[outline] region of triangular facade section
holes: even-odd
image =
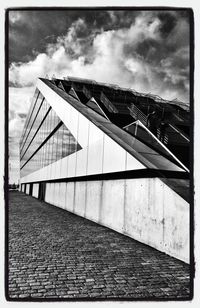
[[[108,118],[99,105],[94,98],[93,96],[87,103],[86,105],[92,109],[99,114],[108,119]]]
[[[165,146],[147,127],[140,122],[140,120],[137,120],[128,125],[124,127],[124,131],[125,130],[142,142],[158,153],[162,155],[185,170],[189,171],[185,165]]]
[[[50,107],[47,101],[43,98],[42,104],[38,110],[38,112],[34,119],[30,120],[31,127],[26,129],[31,131],[27,133],[26,142],[24,146],[22,144],[23,150],[20,157],[21,171],[21,175],[24,176],[42,168],[78,151],[82,148],[80,144],[77,141],[74,136],[59,117],[54,109]]]
[[[79,99],[76,93],[76,92],[72,86],[68,93],[70,95],[76,99]]]
[[[71,86],[67,84],[66,83],[64,80],[61,80],[60,82],[62,86],[62,88],[66,93],[70,93],[69,92],[71,88]]]
[[[65,91],[65,89],[63,85],[62,81],[60,81],[57,86],[64,91]]]

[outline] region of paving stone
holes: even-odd
[[[61,298],[65,299],[78,298],[96,298],[109,299],[126,298],[143,299],[148,298],[171,299],[177,298],[190,299],[190,270],[188,265],[178,260],[109,229],[73,214],[21,193],[14,191],[10,193],[9,216],[9,285],[8,291],[10,298]]]
[[[38,286],[42,284],[39,282],[34,282],[36,281],[32,282],[29,282],[30,286]]]
[[[15,294],[10,294],[10,298],[18,298],[19,296]]]
[[[72,295],[77,294],[80,292],[78,290],[74,290],[70,291],[71,290],[67,291],[67,294],[74,294]]]
[[[45,285],[45,289],[55,289],[55,286],[51,284],[52,285]]]
[[[43,297],[43,294],[41,293],[32,293],[31,296],[32,297],[36,298],[39,297]]]
[[[29,294],[21,294],[20,293],[19,298],[26,298],[30,296]]]
[[[29,287],[20,287],[20,290],[24,291],[25,290],[29,290],[31,288]]]
[[[9,287],[9,291],[12,292],[19,290],[17,287]]]
[[[96,289],[100,288],[100,289],[105,287],[105,285],[94,285],[93,288]]]

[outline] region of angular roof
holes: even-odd
[[[62,95],[65,93],[71,95],[66,97],[70,100],[73,97],[81,103],[79,104],[75,103],[74,107],[77,106],[81,111],[85,110],[91,115],[90,120],[97,121],[97,125],[101,125],[102,121],[104,122],[102,128],[111,127],[116,136],[121,136],[127,144],[129,144],[128,139],[131,140],[135,137],[145,143],[154,150],[159,151],[162,147],[161,153],[169,159],[181,166],[186,170],[181,162],[177,159],[174,156],[164,144],[160,143],[157,138],[152,138],[154,137],[151,132],[142,125],[145,121],[139,118],[135,119],[134,118],[131,112],[131,107],[135,98],[133,94],[128,89],[126,93],[122,88],[113,89],[109,86],[95,83],[94,81],[86,80],[80,81],[80,79],[70,77],[70,80],[60,80],[56,79],[52,81],[45,79],[41,79],[57,92],[58,92]],[[137,125],[140,125],[140,132],[143,128],[146,136],[141,139],[139,135],[133,134],[127,128],[135,122],[137,122]],[[176,135],[175,143],[176,143],[182,138],[185,143],[189,142],[189,138],[184,133],[179,131]],[[168,130],[173,132],[174,127],[170,123]],[[186,119],[188,115],[186,111],[183,111]],[[105,118],[103,119],[98,117],[97,113]],[[175,114],[173,109],[171,113]],[[82,107],[90,107],[88,109]],[[95,110],[95,114],[91,112]],[[131,138],[128,135],[132,134]],[[124,133],[126,130],[128,134]]]

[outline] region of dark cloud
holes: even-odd
[[[94,10],[61,10],[63,11],[48,10],[44,11],[10,11],[9,17],[9,62],[27,62],[34,59],[35,54],[45,52],[47,44],[56,43],[56,41],[58,36],[66,35],[72,23],[79,19],[83,19],[86,23],[87,27],[77,29],[77,38],[85,38],[93,32],[101,31],[102,28],[105,31],[112,29],[116,29],[120,27],[128,26],[133,20],[133,16],[139,13],[135,13],[120,11],[118,12]]]
[[[45,52],[47,44],[56,42],[57,36],[65,34],[73,21],[74,20],[79,17],[79,13],[75,11],[65,12],[67,11],[50,11],[47,10],[43,11],[20,11],[10,12],[9,32],[10,35],[9,40],[9,58],[10,62],[26,62],[34,58],[36,53]],[[15,15],[19,17],[14,18]]]
[[[168,13],[169,12],[162,12],[158,14],[158,16],[161,22],[162,22],[159,30],[164,38],[168,36],[174,28],[176,26],[178,18],[177,15]]]
[[[73,39],[78,39],[81,46],[82,54],[86,54],[88,49],[91,45],[96,34],[102,31],[115,30],[128,27],[135,22],[136,17],[141,14],[141,11],[127,10],[112,11],[102,10],[61,10],[63,11],[48,10],[44,11],[10,11],[9,34],[9,62],[20,62],[24,63],[33,60],[37,54],[44,53],[46,52],[47,45],[56,43],[58,36],[61,37],[67,34],[73,22],[74,22],[81,18],[85,23],[85,27],[80,27],[76,29],[76,35]],[[188,14],[184,11],[149,11],[148,13],[151,17],[149,21],[150,23],[157,17],[161,22],[159,29],[160,34],[163,39],[169,38],[169,44],[167,44],[168,52],[176,50],[176,42],[170,36],[180,20],[185,20],[188,24]],[[156,41],[150,39],[140,43],[140,44],[137,48],[137,52],[146,58],[151,57],[155,57],[159,60],[159,53],[165,56],[165,52],[162,48],[162,45],[158,46]],[[69,45],[67,52],[73,56],[77,56],[73,52]],[[181,37],[177,37],[179,45],[181,44]],[[127,46],[127,51],[133,47],[131,46]]]
[[[187,12],[174,10],[152,11],[117,10],[68,10],[56,11],[47,10],[43,11],[20,11],[10,12],[10,58],[11,86],[16,87],[34,84],[36,78],[52,68],[55,74],[71,72],[75,73],[82,72],[86,69],[90,71],[89,65],[93,66],[96,71],[100,69],[96,64],[100,60],[106,67],[109,60],[114,71],[117,65],[122,73],[127,75],[127,85],[137,85],[141,84],[141,88],[151,88],[152,84],[157,84],[159,80],[163,82],[163,87],[168,87],[175,92],[175,85],[181,97],[188,91],[189,69],[189,17]],[[113,57],[109,55],[113,52]]]
[[[146,61],[155,61],[153,60],[159,61],[160,49],[160,43],[155,40],[151,39],[152,38],[148,38],[143,41],[138,43],[135,50],[137,54],[138,54],[143,57]]]

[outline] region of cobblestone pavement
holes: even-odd
[[[130,238],[61,209],[55,207],[19,192],[11,192],[9,196],[9,272],[8,276],[9,282],[8,294],[10,299],[35,298],[40,299],[45,298],[78,299],[82,298],[91,299],[160,299],[172,299],[176,298],[189,299],[190,295],[189,285],[190,281],[188,265],[167,255],[140,243]]]

